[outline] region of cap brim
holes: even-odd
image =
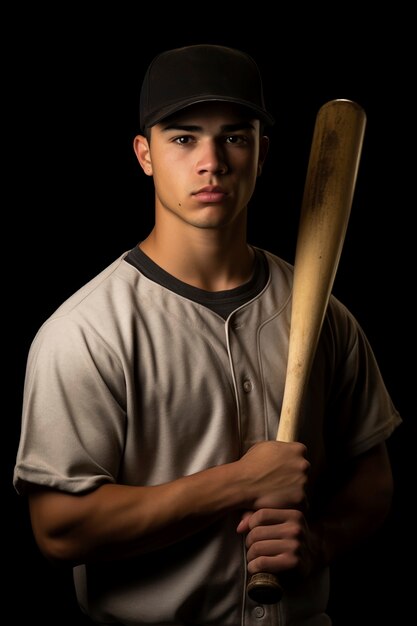
[[[206,102],[227,102],[236,104],[252,112],[254,116],[262,121],[266,124],[272,126],[275,122],[274,117],[264,109],[257,107],[252,102],[248,102],[241,99],[216,95],[204,96],[200,96],[184,100],[168,105],[156,112],[149,118],[144,120],[143,127],[149,127],[159,123],[168,117],[178,112],[195,104],[198,104]]]

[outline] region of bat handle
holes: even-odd
[[[277,578],[274,574],[266,573],[258,573],[253,575],[252,575],[247,585],[247,593],[251,599],[260,604],[274,604],[279,602],[283,594],[283,590]]]

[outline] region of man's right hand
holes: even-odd
[[[248,508],[255,510],[263,508],[272,508],[281,509],[285,508],[304,509],[310,464],[306,457],[307,449],[305,445],[295,442],[264,441],[254,444],[238,462],[240,466],[241,476],[246,488],[250,502]]]

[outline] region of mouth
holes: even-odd
[[[198,201],[207,203],[212,203],[221,202],[226,197],[227,193],[222,187],[209,185],[202,188],[197,191],[192,193],[193,197],[195,197]]]

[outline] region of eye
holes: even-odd
[[[246,136],[240,135],[229,135],[225,137],[225,143],[235,145],[239,145],[246,144],[248,140]]]
[[[192,142],[193,141],[193,137],[190,135],[182,135],[178,137],[174,137],[173,142],[178,144],[179,145],[186,145]]]

